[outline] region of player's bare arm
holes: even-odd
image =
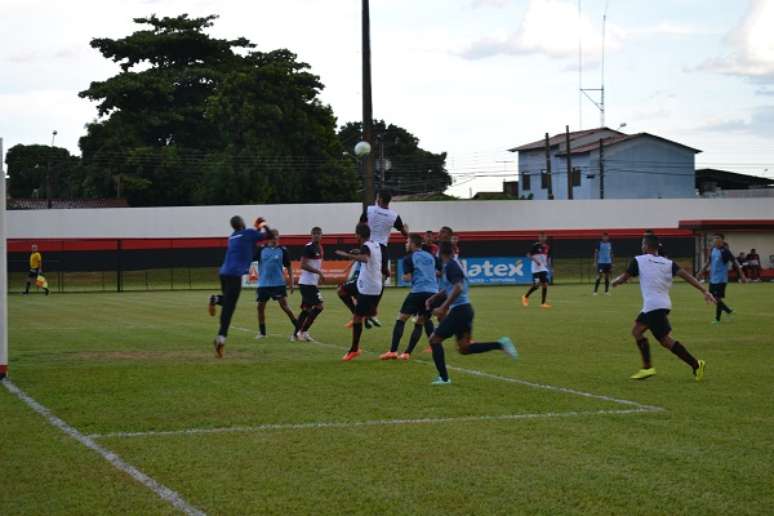
[[[338,256],[355,261],[366,263],[369,259],[369,256],[358,253],[349,252],[340,250],[338,250],[334,253]]]
[[[693,276],[684,269],[680,268],[676,271],[676,276],[681,278],[702,293],[704,297],[707,302],[715,304],[717,302],[713,295]]]
[[[322,271],[308,264],[308,259],[302,256],[300,266],[302,270],[318,275],[321,282],[325,279]]]
[[[625,272],[613,280],[611,284],[614,288],[619,286],[627,282],[631,277],[631,275],[627,272]]]
[[[433,311],[433,314],[440,318],[444,316],[448,313],[450,305],[458,298],[461,293],[463,289],[463,285],[461,282],[455,284],[452,290],[441,305]]]

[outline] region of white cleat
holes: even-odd
[[[302,334],[299,334],[299,339],[305,342],[315,342],[315,341],[311,335],[307,332],[303,332]]]
[[[260,340],[266,338],[267,336],[260,333],[258,333],[255,338],[255,340]]]

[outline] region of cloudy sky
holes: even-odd
[[[601,19],[607,4],[607,126],[627,125],[625,131],[655,133],[703,150],[698,164],[774,177],[774,0],[582,0],[582,18],[578,20],[578,0],[371,0],[375,116],[403,126],[418,135],[426,149],[449,152],[449,168],[455,175],[454,194],[467,195],[470,191],[499,189],[500,175],[515,171],[514,156],[502,150],[543,137],[543,133],[599,126],[599,114],[590,102],[584,102],[581,118],[578,102],[578,35],[583,43],[583,86],[598,87],[600,80]],[[332,105],[341,123],[360,118],[360,2],[356,0],[71,0],[67,1],[3,0],[3,15],[0,19],[0,132],[6,149],[15,144],[50,143],[52,130],[58,130],[56,143],[79,155],[77,141],[96,114],[94,106],[76,96],[92,82],[110,77],[118,68],[87,45],[92,37],[122,37],[135,29],[131,18],[153,14],[221,15],[211,33],[221,37],[247,36],[263,50],[284,47],[295,51],[327,85],[322,98]]]

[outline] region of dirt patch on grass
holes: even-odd
[[[71,357],[78,360],[107,362],[116,361],[172,361],[177,362],[192,361],[197,362],[215,359],[214,352],[209,350],[171,351],[89,351],[73,353]],[[255,360],[255,354],[237,350],[231,351],[227,350],[225,360],[233,361],[236,360]]]

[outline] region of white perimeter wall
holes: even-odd
[[[700,219],[774,219],[774,198],[757,199],[685,199],[538,201],[467,201],[412,203],[394,203],[394,207],[412,230],[422,231],[448,225],[458,231],[481,231],[579,229],[677,228],[679,220]],[[362,207],[356,203],[334,204],[239,206],[217,206],[205,207],[42,210],[9,211],[7,219],[8,238],[187,238],[224,236],[230,233],[228,221],[233,214],[242,214],[249,226],[254,218],[260,215],[286,235],[306,235],[312,226],[320,225],[326,233],[352,233]]]

